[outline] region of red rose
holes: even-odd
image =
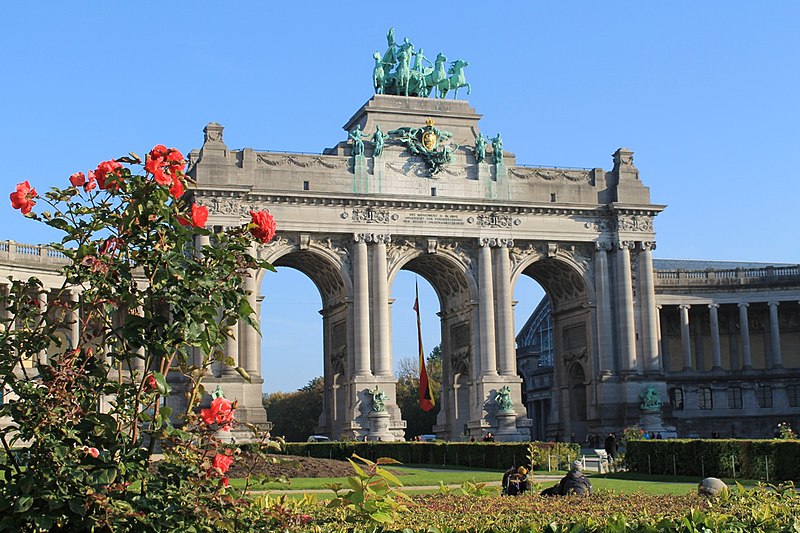
[[[101,189],[119,189],[120,185],[118,178],[122,178],[119,170],[123,167],[120,163],[114,160],[109,160],[99,164],[94,174],[98,184]]]
[[[146,392],[151,392],[157,389],[157,383],[156,379],[153,374],[149,374],[144,381],[144,385],[143,390]]]
[[[234,414],[235,408],[232,402],[220,396],[212,401],[210,408],[201,410],[200,416],[207,425],[216,424],[222,425],[221,430],[228,430],[232,421],[234,420]]]
[[[23,214],[28,214],[31,210],[35,203],[32,199],[38,196],[38,195],[35,189],[31,188],[29,183],[27,180],[16,185],[16,191],[10,194],[11,204],[14,209],[20,209]]]
[[[84,189],[86,192],[90,191],[95,188],[97,184],[94,171],[89,171],[88,176],[88,180],[86,184],[84,185]]]
[[[169,167],[169,172],[174,173],[182,173],[185,169],[186,163],[183,156],[179,151],[172,147],[166,157],[167,163]]]
[[[183,195],[184,191],[184,187],[183,182],[179,179],[175,179],[172,185],[169,190],[170,194],[175,198],[179,198]]]
[[[229,485],[229,478],[226,476],[220,480],[220,484],[224,487],[228,487]]]
[[[83,186],[86,182],[86,178],[83,172],[76,172],[70,176],[69,180],[71,184],[75,187]]]
[[[276,231],[276,224],[272,215],[266,211],[250,211],[251,217],[251,224],[255,226],[250,229],[251,233],[256,239],[265,244],[269,242],[275,235]]]
[[[146,170],[153,175],[154,179],[159,185],[166,186],[173,186],[173,181],[172,177],[166,174],[164,170],[165,163],[163,158],[160,157],[154,158],[148,155],[145,167]]]
[[[99,457],[99,451],[97,448],[84,446],[83,450],[87,455],[91,455],[94,459],[95,458]]]
[[[208,211],[207,207],[196,204],[192,204],[191,213],[191,221],[182,216],[178,215],[178,221],[181,225],[186,226],[192,225],[196,227],[204,227],[208,218]]]
[[[227,472],[229,468],[234,462],[234,458],[226,454],[218,454],[214,458],[212,462],[212,467],[220,470],[218,471],[223,474]]]
[[[159,158],[163,158],[166,156],[168,149],[163,145],[157,145],[150,151],[149,156],[154,159]]]

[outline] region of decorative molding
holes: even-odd
[[[391,235],[385,234],[380,234],[370,233],[368,234],[362,234],[366,242],[389,244],[393,241]]]
[[[630,231],[653,232],[653,218],[648,216],[637,216],[620,216],[618,220],[618,227],[619,231]]]
[[[302,168],[308,168],[313,166],[317,166],[332,169],[343,169],[348,168],[348,159],[332,156],[303,156],[293,155],[271,156],[260,152],[257,156],[257,161],[266,165],[274,167],[283,167],[294,166]]]
[[[490,214],[479,214],[475,217],[469,217],[466,219],[469,224],[475,223],[478,227],[503,228],[510,228],[513,226],[517,226],[521,224],[521,219],[515,219],[510,215],[503,215],[495,213]]]
[[[356,223],[372,223],[387,224],[392,221],[396,221],[400,217],[396,213],[392,213],[387,210],[379,210],[368,207],[361,209],[354,209],[349,213],[345,211],[340,214],[340,217],[345,220],[350,219]]]
[[[407,239],[396,239],[387,249],[387,268],[390,272],[400,260],[403,257],[411,250],[417,248],[417,244],[415,241]]]
[[[506,238],[484,237],[479,237],[478,242],[479,246],[484,247],[484,246],[495,247],[508,247],[510,248],[514,246],[514,242],[513,239]]]
[[[517,178],[522,179],[536,179],[544,181],[555,181],[559,180],[573,182],[590,182],[592,174],[589,170],[548,169],[539,168],[512,167],[508,169],[508,173]]]
[[[598,232],[613,232],[617,230],[618,225],[616,220],[611,218],[596,218],[595,220],[589,221],[584,224],[584,228],[591,229]]]

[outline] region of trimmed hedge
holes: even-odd
[[[646,474],[688,475],[707,477],[718,477],[752,479],[772,482],[800,480],[800,440],[755,440],[723,439],[705,440],[672,439],[668,440],[634,440],[627,443],[625,461],[628,470]]]
[[[579,455],[580,449],[578,444],[539,442],[498,443],[470,442],[371,442],[334,441],[318,443],[286,443],[286,454],[344,460],[356,454],[367,459],[374,460],[380,457],[389,457],[406,464],[421,464],[462,466],[491,469],[506,469],[513,465],[528,464],[528,444],[533,444],[538,448],[542,448],[545,458],[549,451],[553,456],[557,451],[564,456],[559,457],[562,466],[568,464],[569,460]]]

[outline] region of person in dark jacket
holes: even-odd
[[[613,433],[609,433],[604,442],[604,448],[608,456],[610,464],[613,464],[616,460],[618,453],[618,447],[615,434]]]
[[[521,466],[518,468],[511,468],[504,473],[502,484],[502,494],[513,496],[524,494],[530,490],[530,481],[528,477],[528,472],[527,468]]]
[[[582,463],[577,460],[572,463],[572,469],[562,478],[558,484],[541,492],[542,496],[555,496],[578,495],[587,496],[591,494],[592,490],[592,486],[590,480],[582,473]]]

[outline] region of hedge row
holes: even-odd
[[[544,460],[542,464],[547,465],[547,454],[552,455],[554,468],[557,456],[562,467],[579,455],[579,444],[536,442],[505,443],[427,442],[371,442],[333,441],[321,443],[287,443],[286,454],[345,460],[354,454],[372,460],[382,457],[390,457],[406,464],[421,464],[462,466],[492,469],[506,469],[513,465],[527,464],[529,451],[528,446],[532,444],[543,452]]]
[[[800,440],[741,440],[737,439],[705,440],[673,439],[669,440],[637,440],[628,442],[624,460],[629,471],[648,474],[689,475],[695,476],[752,479],[772,482],[800,480]]]

